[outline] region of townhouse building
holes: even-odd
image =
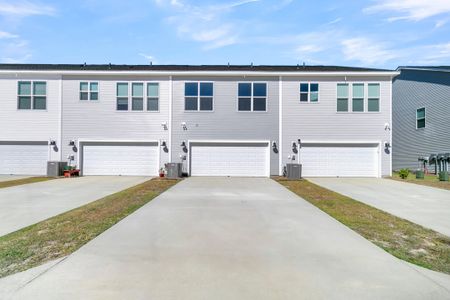
[[[211,65],[205,66],[171,65],[74,65],[2,64],[0,70],[0,174],[19,174],[42,175],[46,173],[47,161],[67,161],[80,168],[83,175],[157,175],[159,169],[169,162],[182,162],[184,172],[192,176],[262,176],[281,175],[287,162],[302,163],[304,176],[341,176],[378,177],[391,175],[392,163],[391,147],[392,99],[392,79],[399,73],[389,70],[327,66],[255,66]]]

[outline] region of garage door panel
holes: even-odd
[[[46,170],[48,158],[48,145],[43,143],[37,144],[27,144],[23,143],[13,144],[0,144],[0,174],[30,175],[46,175]]]
[[[209,145],[195,145],[191,146],[191,176],[244,176],[263,177],[268,176],[268,171],[269,163],[267,158],[268,144],[256,145],[245,144],[241,145],[236,144],[226,145]]]
[[[378,177],[379,162],[378,157],[378,147],[370,146],[365,147],[360,145],[356,147],[350,146],[345,147],[341,146],[335,147],[321,145],[323,146],[305,147],[301,148],[300,157],[303,170],[303,176],[308,177]]]
[[[133,145],[127,144],[122,145],[118,144],[104,144],[98,145],[92,144],[83,146],[83,175],[127,175],[131,176],[135,175],[152,176],[157,175],[159,162],[158,159],[158,149],[157,145],[141,144],[142,145],[136,144]]]

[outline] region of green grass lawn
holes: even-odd
[[[388,178],[395,180],[412,183],[427,186],[444,189],[450,190],[450,181],[439,181],[438,177],[435,175],[429,175],[431,174],[425,175],[425,179],[416,179],[416,178],[415,174],[411,173],[409,175],[406,179],[401,179],[398,174],[397,172],[393,172],[393,176]]]
[[[28,177],[30,178],[26,178],[13,180],[4,181],[0,182],[0,188],[4,188],[9,187],[26,184],[40,182],[51,180],[56,178],[52,177]]]
[[[316,185],[306,180],[288,180],[281,178],[275,178],[278,182],[309,202],[361,235],[368,240],[395,256],[411,263],[433,270],[445,273],[450,274],[450,238],[434,231],[423,227],[342,195]]]
[[[156,178],[138,185],[95,201],[88,204],[4,236],[0,237],[0,277],[2,277],[37,266],[51,260],[63,257],[73,252],[121,220],[135,211],[172,186],[180,180],[172,180]]]

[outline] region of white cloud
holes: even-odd
[[[16,64],[25,63],[33,56],[30,54],[26,54],[26,55],[19,57],[5,57],[1,58],[1,62],[3,63],[12,64]]]
[[[143,53],[139,53],[139,56],[143,57],[148,62],[156,63],[155,58],[151,55],[150,55]]]
[[[166,20],[175,27],[178,34],[181,38],[193,40],[204,44],[203,49],[208,50],[235,44],[239,42],[239,38],[240,26],[238,26],[239,21],[229,19],[227,14],[240,7],[246,5],[258,2],[262,0],[242,0],[224,4],[204,5],[203,6],[190,4],[180,0],[154,0],[156,4],[162,7],[166,7],[170,10],[171,14]]]
[[[32,56],[29,46],[28,42],[26,40],[16,39],[9,42],[0,42],[0,61],[3,63],[23,63],[28,61]]]
[[[350,39],[345,39],[341,42],[342,48],[342,52],[344,55],[346,60],[351,61],[357,61],[365,65],[375,66],[376,65],[383,65],[387,62],[392,60],[398,58],[399,54],[395,53],[395,50],[389,49],[384,45],[378,41],[373,40],[366,38],[355,37]]]
[[[363,10],[367,13],[388,12],[397,14],[399,15],[387,19],[391,21],[402,20],[419,21],[433,16],[450,13],[450,0],[375,0],[377,4],[368,7]]]
[[[10,32],[0,31],[0,39],[11,39],[18,38],[19,36],[14,34],[8,33]]]
[[[25,1],[14,1],[16,2],[8,1],[0,1],[0,15],[7,16],[23,17],[35,15],[53,15],[57,12],[54,7],[40,3],[34,3],[29,1],[23,0]]]

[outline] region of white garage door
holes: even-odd
[[[48,156],[48,147],[47,142],[37,142],[33,143],[19,142],[13,142],[9,143],[0,143],[0,174],[34,175],[45,175],[46,171]]]
[[[309,145],[305,144],[300,150],[300,158],[303,170],[302,171],[304,177],[379,177],[379,163],[378,144],[371,144],[337,145],[323,144]]]
[[[82,175],[119,175],[156,176],[158,173],[158,148],[157,143],[145,143],[85,143],[82,147]]]
[[[266,177],[270,175],[269,164],[269,152],[268,143],[199,143],[191,145],[190,167],[192,176],[238,176],[261,177]]]

